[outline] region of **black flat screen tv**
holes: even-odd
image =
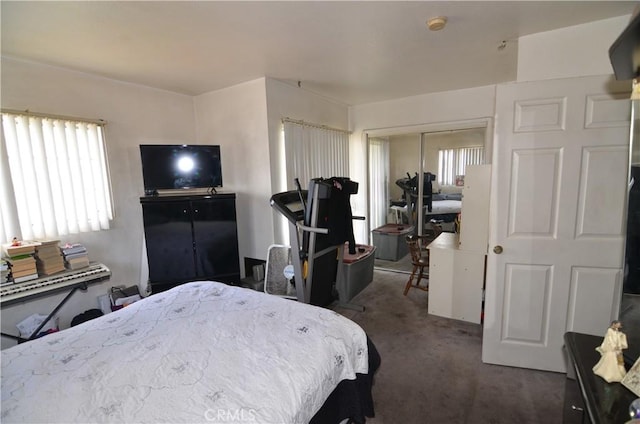
[[[158,190],[203,188],[212,189],[222,186],[222,178],[220,145],[140,145],[140,150],[145,193],[152,193]]]

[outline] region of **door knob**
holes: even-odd
[[[493,252],[497,254],[501,254],[503,251],[503,247],[499,245],[497,245],[493,248]]]

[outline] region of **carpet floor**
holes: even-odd
[[[375,259],[375,268],[382,270],[394,271],[399,272],[410,273],[412,269],[411,254],[407,254],[401,258],[397,261],[391,261],[379,259]]]
[[[408,274],[375,269],[373,282],[352,300],[353,304],[365,306],[365,312],[360,312],[336,306],[335,310],[356,322],[366,331],[379,351],[383,362],[376,374],[373,392],[376,416],[366,421],[370,424],[421,423],[520,423],[561,423],[565,374],[483,364],[481,360],[482,330],[481,325],[427,315],[428,292],[412,289],[406,297],[402,295]]]

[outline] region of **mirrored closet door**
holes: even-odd
[[[632,102],[630,148],[629,187],[628,196],[625,253],[623,292],[620,317],[626,328],[640,328],[640,84],[634,84]]]

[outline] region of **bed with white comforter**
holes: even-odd
[[[307,423],[322,406],[329,395],[342,380],[356,380],[356,375],[368,373],[368,348],[366,334],[359,326],[333,311],[215,282],[192,282],[149,297],[118,311],[74,327],[2,351],[1,422],[222,422]]]
[[[429,216],[434,215],[457,214],[461,212],[461,200],[448,200],[436,200],[432,201],[432,208],[431,213],[425,209],[425,215]]]

